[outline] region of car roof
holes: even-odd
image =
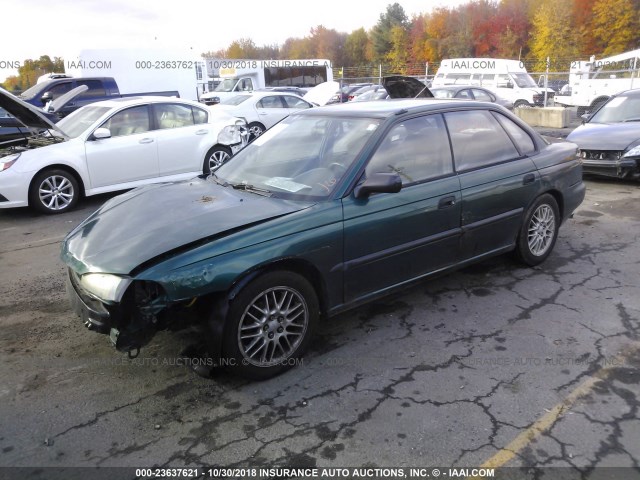
[[[175,97],[157,96],[136,96],[132,97],[125,97],[101,101],[89,104],[92,106],[111,107],[109,108],[131,105],[135,105],[143,103],[165,103],[169,102],[186,104],[194,106],[205,107],[201,104],[187,99],[183,99]]]
[[[485,87],[477,85],[444,85],[442,86],[433,87],[430,89],[435,90],[457,90],[471,88],[489,91]]]
[[[495,109],[496,105],[492,103],[486,102],[470,101],[462,99],[421,99],[391,99],[384,101],[360,102],[348,102],[340,104],[334,104],[312,109],[304,110],[293,113],[296,115],[308,115],[321,116],[325,115],[336,116],[355,116],[366,117],[385,118],[396,115],[413,112],[438,111],[450,108],[458,109],[462,107],[479,108],[488,108]]]

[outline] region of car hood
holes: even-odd
[[[6,90],[0,88],[0,106],[16,118],[27,127],[35,130],[50,129],[60,133],[63,137],[68,138],[64,132],[60,129],[45,116],[43,112],[34,106],[18,98]]]
[[[110,200],[67,235],[63,244],[62,259],[79,272],[105,272],[119,274],[128,274],[143,264],[151,265],[153,260],[159,257],[163,258],[259,223],[304,209],[313,204],[271,198],[218,185],[210,178],[197,177],[187,181],[151,185],[135,189]]]
[[[434,96],[428,88],[421,82],[415,78],[403,76],[390,76],[388,77],[384,77],[382,83],[388,93],[390,98],[433,98]]]
[[[587,123],[578,127],[568,135],[567,140],[576,143],[580,149],[595,150],[612,150],[623,151],[633,143],[640,139],[640,123],[634,122],[626,123],[604,124],[594,123]]]
[[[315,86],[306,93],[302,98],[310,102],[320,106],[326,105],[331,99],[340,89],[340,83],[333,81],[328,82],[324,82]]]

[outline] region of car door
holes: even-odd
[[[501,113],[483,109],[444,113],[451,140],[455,165],[461,184],[462,206],[462,222],[461,253],[464,260],[496,252],[514,246],[525,210],[538,192],[540,185],[540,176],[529,155],[535,152],[535,145],[526,131]]]
[[[451,265],[457,261],[460,230],[460,183],[454,172],[449,142],[442,115],[437,114],[418,117],[399,122],[388,131],[369,161],[364,176],[379,172],[397,172],[404,183],[400,192],[372,194],[368,199],[358,199],[351,195],[343,200],[344,222],[344,248],[345,302],[350,302]]]
[[[155,139],[155,132],[150,130],[150,117],[148,105],[140,105],[123,109],[115,113],[99,126],[109,129],[111,133],[111,138],[95,139],[90,136],[85,143],[85,155],[92,188],[96,188],[154,178],[159,176],[157,145]]]
[[[166,103],[156,103],[151,105],[154,124],[157,128],[158,158],[160,176],[175,175],[190,172],[202,172],[204,157],[207,149],[215,144],[218,139],[212,138],[203,147],[203,139],[214,130],[209,123],[202,123],[202,120],[208,118],[208,113],[202,109],[185,104],[168,102]],[[202,115],[203,111],[207,116]],[[194,114],[194,109],[198,111]]]
[[[289,114],[289,110],[282,97],[282,95],[270,95],[262,98],[256,102],[255,107],[259,118],[259,122],[264,125],[267,130],[276,123],[283,119]]]

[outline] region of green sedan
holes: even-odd
[[[73,307],[89,329],[109,335],[116,348],[135,356],[158,330],[179,328],[197,323],[203,330],[209,358],[245,377],[264,379],[290,368],[309,346],[322,319],[407,287],[411,283],[506,252],[514,252],[526,265],[535,266],[551,255],[561,225],[583,201],[585,192],[576,145],[561,140],[550,143],[502,107],[489,103],[423,99],[364,102],[311,109],[295,113],[273,127],[211,174],[184,181],[145,186],[113,198],[71,232],[63,243],[62,258],[68,266],[67,285]]]

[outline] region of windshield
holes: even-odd
[[[85,106],[75,111],[58,122],[57,125],[65,134],[71,138],[75,138],[79,136],[97,120],[110,110],[110,107]]]
[[[250,98],[250,95],[237,95],[230,98],[222,100],[219,104],[231,105],[235,106],[240,104]]]
[[[321,116],[296,116],[284,120],[263,134],[215,172],[219,181],[229,183],[236,188],[256,189],[265,190],[278,197],[300,200],[315,200],[328,198],[343,178],[346,172],[358,156],[360,151],[379,126],[380,121],[376,119]]]
[[[227,78],[222,81],[217,85],[213,91],[222,92],[228,92],[232,91],[237,82],[237,80],[233,78]]]
[[[589,123],[606,123],[629,122],[640,122],[640,96],[636,95],[633,96],[621,95],[611,99],[597,111],[589,121]]]
[[[510,73],[515,82],[518,87],[523,88],[537,87],[537,85],[528,73]]]

